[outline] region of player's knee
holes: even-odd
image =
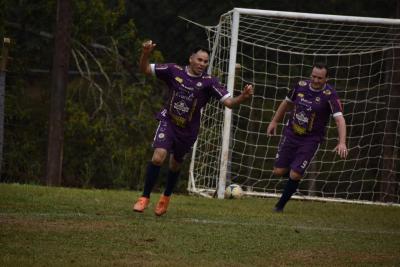
[[[153,156],[152,160],[152,164],[153,164],[157,166],[161,166],[163,164],[164,160],[160,157],[155,156],[155,157]]]
[[[274,168],[273,171],[272,170],[274,176],[283,176],[287,174],[288,173],[288,169],[284,168]]]
[[[167,156],[167,151],[165,149],[157,148],[156,148],[154,152],[151,160],[154,165],[161,166],[164,162]]]
[[[292,170],[290,172],[290,178],[293,180],[297,181],[301,180],[302,176],[302,174]]]
[[[152,158],[152,163],[155,165],[160,166],[164,163],[165,159],[165,156],[161,154],[155,153]]]

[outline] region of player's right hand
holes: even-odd
[[[156,44],[151,41],[153,40],[149,40],[144,42],[143,42],[142,46],[142,50],[143,52],[148,54],[151,53],[156,45]]]
[[[267,128],[267,136],[271,136],[276,135],[277,123],[273,121],[271,121]]]

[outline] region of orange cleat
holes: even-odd
[[[134,203],[133,210],[136,212],[143,212],[147,207],[149,203],[149,201],[150,199],[146,197],[140,197],[135,204]]]
[[[161,195],[161,196],[156,206],[154,211],[157,216],[160,216],[166,213],[169,204],[170,198],[169,196]]]

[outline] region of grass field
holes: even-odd
[[[131,205],[140,193],[128,191],[71,189],[11,184],[0,184],[0,266],[400,266],[400,208],[365,205],[340,204],[305,201],[291,201],[283,214],[272,213],[271,208],[277,199],[262,199],[248,198],[237,200],[227,200],[207,199],[193,196],[175,195],[171,201],[169,213],[162,217],[156,217],[152,210],[159,195],[153,194],[151,207],[142,214],[131,212]]]

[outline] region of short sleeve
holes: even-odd
[[[288,93],[285,99],[286,100],[292,103],[295,101],[296,96],[295,91],[296,93],[296,88],[298,87],[295,87],[291,89]]]
[[[227,98],[231,96],[226,87],[219,82],[218,79],[214,78],[212,78],[211,86],[211,90],[212,94],[215,98],[221,102],[224,102]]]
[[[336,92],[334,90],[330,96],[329,101],[330,111],[334,118],[335,117],[343,115],[343,110],[341,102]]]
[[[167,81],[171,78],[172,74],[172,72],[171,70],[174,64],[168,63],[170,64],[151,64],[152,73],[159,79],[166,81]]]

